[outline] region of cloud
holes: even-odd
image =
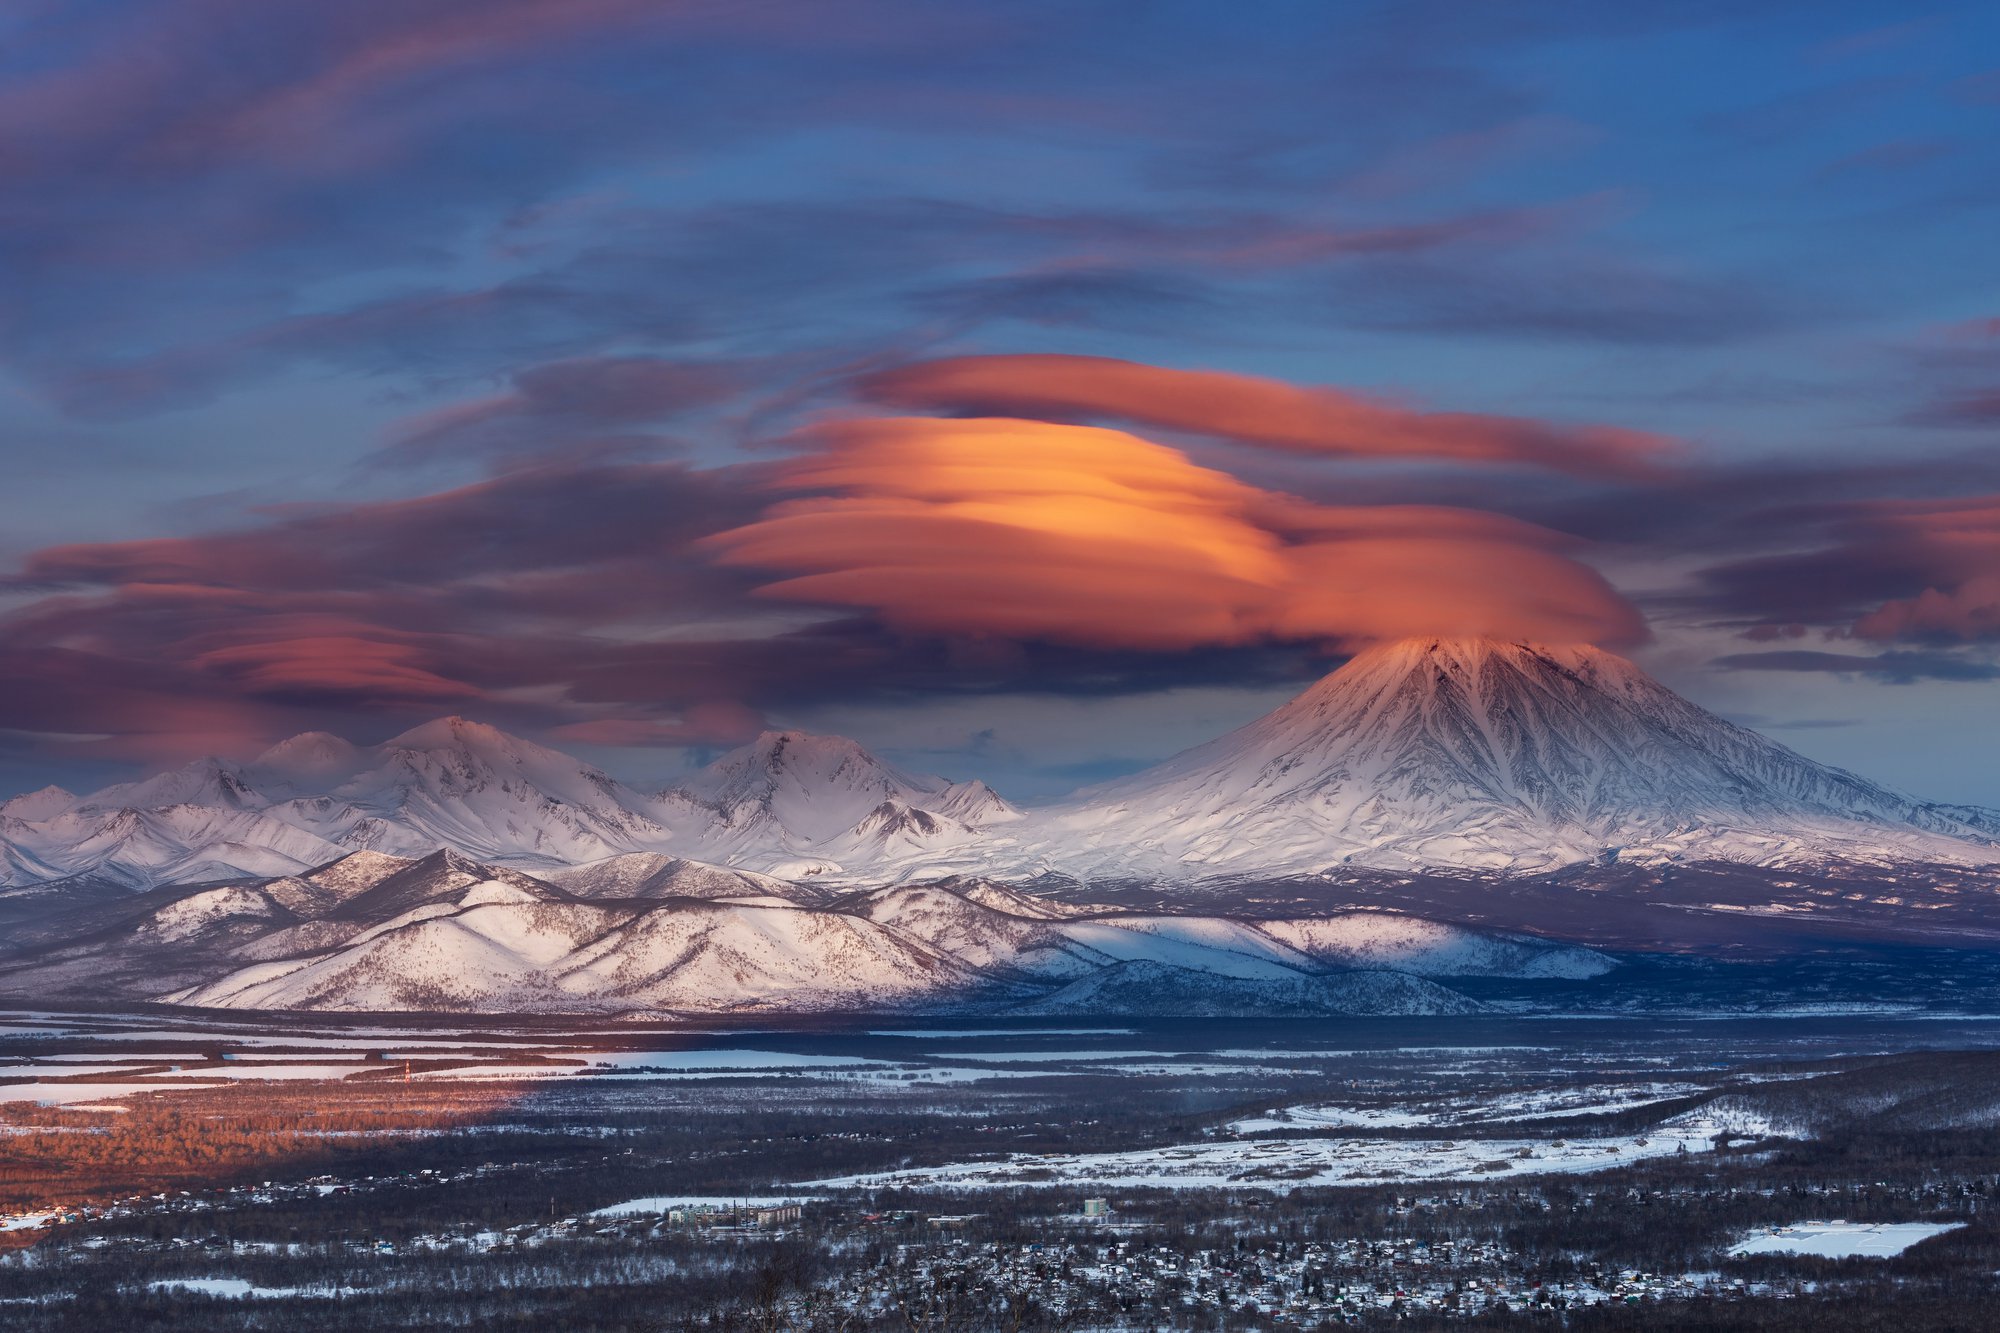
[[[1813,624],[1874,642],[2000,641],[2000,495],[1989,494],[1939,499],[1888,499],[1820,505],[1776,515],[1775,532],[1804,548],[1720,563],[1699,572],[1706,605],[1723,612],[1753,616],[1755,625]]]
[[[1046,327],[1133,331],[1154,334],[1168,328],[1188,328],[1198,319],[1213,319],[1223,303],[1220,293],[1190,274],[1116,266],[1095,266],[992,275],[916,292],[911,300],[921,310],[938,313],[962,324],[981,325],[1004,320]]]
[[[1648,433],[1608,426],[1568,427],[1504,416],[1418,410],[1332,388],[1302,388],[1277,380],[1230,373],[1168,369],[1105,357],[1029,354],[970,356],[915,363],[869,375],[856,386],[863,397],[896,407],[952,410],[982,415],[1078,420],[1110,419],[1305,454],[1379,458],[1427,458],[1490,464],[1525,464],[1590,475],[1624,477],[1657,475],[1675,451],[1672,442]]]
[[[1915,385],[1924,399],[1900,418],[1907,424],[1945,429],[1988,431],[2000,426],[2000,318],[1985,317],[1946,323],[1925,329],[1903,349]]]
[[[737,745],[754,738],[767,724],[759,711],[731,701],[712,701],[694,705],[678,718],[606,717],[560,725],[549,730],[550,737],[559,741],[618,747],[675,747],[699,745]]]
[[[2000,427],[2000,389],[1958,393],[1946,396],[1909,414],[1905,419],[1913,424],[1946,427],[1987,428]]]
[[[829,164],[876,159],[880,139],[1070,139],[1048,176],[1122,157],[1144,178],[1170,158],[1232,158],[1271,133],[1273,100],[1231,96],[1247,74],[1292,110],[1421,108],[1417,127],[1351,113],[1338,148],[1358,165],[1409,134],[1469,130],[1487,99],[1463,100],[1469,72],[1432,69],[1413,79],[1361,57],[1369,78],[1329,78],[1322,59],[1270,60],[1271,30],[1246,41],[1216,18],[1185,14],[1132,44],[1128,18],[1088,7],[1041,5],[1015,10],[858,0],[837,8],[780,0],[752,5],[660,4],[645,0],[364,0],[298,8],[235,0],[133,0],[113,6],[50,6],[20,21],[0,70],[0,154],[9,182],[0,341],[13,369],[68,413],[105,420],[191,405],[301,365],[405,378],[500,375],[527,361],[647,352],[708,356],[852,339],[863,324],[884,337],[939,319],[1133,327],[1207,299],[1206,276],[1247,278],[1366,257],[1498,245],[1546,223],[1533,205],[1431,210],[1409,219],[1294,208],[1249,195],[1163,207],[1141,179],[1078,209],[1065,189],[957,189],[919,160],[859,201],[792,167],[799,135],[831,135]],[[1281,24],[1324,35],[1339,24],[1302,13]]]
[[[1726,655],[1713,659],[1710,666],[1727,670],[1822,673],[1865,676],[1888,683],[1910,684],[1920,680],[1979,682],[2000,679],[2000,665],[1937,653],[1898,651],[1864,655],[1808,650],[1780,650],[1774,651]],[[1782,724],[1795,727],[1848,724],[1798,722]]]
[[[2000,639],[2000,547],[1987,554],[1993,572],[1974,574],[1947,589],[1929,587],[1912,597],[1892,599],[1855,622],[1854,631],[1860,637],[1876,640],[1947,638],[1966,640]]]
[[[1339,274],[1329,286],[1329,314],[1355,327],[1393,332],[1657,347],[1695,347],[1733,343],[1798,323],[1805,312],[1801,299],[1757,275],[1714,276],[1618,259],[1593,258],[1571,246],[1558,252],[1502,261],[1489,253],[1465,259],[1387,261]]]
[[[766,711],[862,701],[1002,693],[1100,696],[1198,685],[1290,682],[1313,675],[1317,665],[1290,645],[1216,644],[1176,653],[903,631],[865,614],[777,607],[750,596],[758,576],[713,563],[698,539],[754,521],[771,500],[768,468],[703,468],[664,463],[517,468],[480,483],[407,499],[299,507],[241,528],[180,537],[48,547],[0,587],[0,729],[32,733],[45,753],[163,761],[201,753],[253,753],[275,738],[314,728],[375,737],[469,701],[496,723],[590,745],[724,745],[754,733]]]
[[[470,685],[443,677],[427,667],[428,655],[419,643],[368,626],[314,623],[316,619],[276,616],[262,622],[260,638],[194,652],[189,665],[234,680],[246,693],[274,698],[301,696],[315,699],[348,694],[364,701],[473,698],[481,692]]]
[[[428,412],[401,423],[390,446],[376,455],[376,462],[395,466],[473,457],[506,464],[546,462],[556,455],[571,459],[611,459],[673,448],[672,440],[634,429],[690,414],[728,400],[744,386],[743,372],[735,366],[638,356],[606,356],[566,360],[533,366],[513,373],[512,391]]]
[[[653,464],[513,472],[491,481],[412,499],[313,508],[244,529],[184,537],[55,547],[33,554],[1,589],[24,603],[0,618],[0,650],[12,675],[0,695],[0,724],[151,734],[163,719],[200,711],[203,733],[223,741],[352,714],[422,715],[449,701],[480,699],[496,712],[541,722],[564,719],[563,692],[601,664],[629,659],[641,630],[729,615],[742,607],[748,581],[689,553],[693,538],[752,516],[759,502],[742,471]],[[655,671],[651,691],[624,699],[669,709],[731,699],[734,687],[684,662],[677,674]]]
[[[1164,446],[1109,429],[1010,419],[950,420],[895,418],[843,422],[819,430],[820,448],[779,468],[782,484],[802,495],[776,504],[759,520],[704,540],[726,564],[782,573],[759,591],[771,599],[864,608],[908,631],[1034,639],[1109,648],[1162,650],[1277,641],[1349,644],[1433,631],[1627,643],[1645,636],[1638,615],[1594,571],[1561,553],[1559,535],[1495,515],[1440,507],[1346,507],[1315,504],[1253,487]]]

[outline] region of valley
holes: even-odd
[[[1038,1329],[1394,1322],[1496,1328],[1561,1309],[1593,1328],[1634,1302],[1654,1317],[1780,1328],[1801,1289],[1829,1319],[1941,1318],[2000,1250],[1988,1207],[2000,1187],[2000,1018],[1565,1019],[1467,1018],[792,1026],[489,1022],[25,1011],[4,1016],[0,1113],[0,1296],[12,1328],[198,1320],[209,1327],[381,1328],[499,1320],[578,1320],[631,1329],[896,1328],[912,1308],[946,1326]]]

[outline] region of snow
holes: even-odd
[[[1152,962],[1248,980],[1290,979],[1315,969],[1310,959],[1238,923],[1211,918],[1136,917],[1128,920],[1062,923],[1051,930],[1100,956],[1119,962]]]
[[[758,1208],[817,1202],[826,1196],[813,1194],[742,1196],[649,1196],[595,1210],[586,1215],[592,1217],[615,1218],[665,1213],[677,1209],[706,1209],[725,1210],[739,1207]]]
[[[105,1100],[144,1092],[179,1091],[210,1089],[226,1085],[201,1082],[87,1082],[83,1083],[33,1083],[0,1085],[0,1101],[33,1101],[43,1105],[67,1105]]]
[[[619,1052],[596,1055],[591,1061],[593,1067],[629,1070],[659,1069],[664,1070],[833,1068],[878,1065],[883,1062],[848,1056],[817,1055],[743,1049],[660,1052]]]
[[[50,819],[72,807],[78,799],[74,794],[58,786],[48,785],[36,791],[16,796],[0,804],[0,819],[10,818],[25,821],[36,821]]]
[[[59,1210],[20,1214],[0,1219],[0,1231],[17,1231],[38,1229],[59,1219],[63,1214]]]
[[[0,1066],[0,1079],[73,1078],[100,1078],[130,1075],[157,1064],[162,1065],[173,1063],[167,1058],[146,1057],[117,1064],[76,1064],[60,1062],[45,1064],[40,1062]],[[0,1085],[0,1099],[6,1096],[6,1088]]]
[[[1964,1222],[1875,1224],[1835,1221],[1799,1223],[1752,1233],[1728,1249],[1729,1255],[1788,1254],[1828,1258],[1885,1258],[1897,1256],[1922,1241],[1965,1227]]]
[[[1025,1050],[1006,1052],[951,1052],[950,1059],[991,1063],[1080,1063],[1125,1062],[1148,1059],[1167,1060],[1180,1058],[1182,1053],[1157,1051],[1120,1051],[1098,1050],[1044,1051]]]
[[[0,887],[87,873],[132,886],[205,881],[158,903],[136,930],[104,931],[86,948],[9,968],[24,988],[91,987],[104,975],[176,978],[132,999],[243,1009],[733,1013],[878,1010],[977,999],[988,1012],[1089,1018],[1135,1013],[1446,1013],[1478,1008],[1447,985],[1453,977],[1589,979],[1619,965],[1592,950],[1377,911],[1255,920],[1059,905],[970,873],[1154,874],[1164,883],[1225,873],[1318,874],[1338,866],[1474,866],[1521,872],[1585,860],[1709,856],[1768,864],[1835,855],[2000,863],[2000,814],[1924,805],[1810,761],[1683,701],[1623,660],[1591,648],[1416,639],[1368,651],[1265,718],[1135,776],[1025,815],[979,784],[901,772],[845,739],[770,731],[667,792],[644,794],[573,758],[466,719],[443,718],[368,749],[309,732],[246,764],[211,759],[78,798],[50,790],[13,800],[0,844]],[[950,880],[911,882],[954,866]]]
[[[646,856],[683,866],[696,896],[715,897],[716,875],[770,875],[844,884],[902,882],[946,874],[1149,874],[1170,881],[1232,873],[1316,874],[1341,865],[1530,872],[1607,858],[1648,863],[1708,858],[1770,866],[1833,859],[2000,864],[2000,813],[1920,803],[1804,757],[1692,705],[1622,659],[1592,648],[1425,638],[1372,648],[1266,717],[1136,775],[1025,814],[981,784],[900,772],[846,738],[771,731],[665,792],[647,795],[574,758],[462,718],[438,719],[370,749],[309,732],[244,765],[212,759],[79,798],[48,788],[1,806],[0,885],[21,885],[87,873],[136,885],[293,875],[351,854],[415,858],[445,847],[485,861],[552,870]],[[1287,949],[1349,966],[1400,967],[1426,975],[1596,975],[1604,960],[1523,940],[1474,942],[1383,920],[1332,927],[1267,923],[1252,958]],[[726,896],[792,897],[787,885],[751,881]],[[1058,919],[1016,895],[1017,916]]]
[[[1394,1107],[1318,1104],[1291,1107],[1276,1117],[1250,1117],[1230,1123],[1230,1129],[1244,1133],[1311,1127],[1403,1128],[1519,1122],[1626,1112],[1714,1090],[1709,1084],[1648,1082],[1642,1083],[1555,1087],[1524,1092],[1399,1101]],[[1710,1119],[1733,1117],[1737,1113],[1725,1108],[1708,1113]],[[1768,1134],[1768,1123],[1758,1128]]]
[[[869,1036],[930,1040],[962,1040],[1010,1037],[1100,1035],[1131,1035],[1136,1029],[1126,1028],[1102,1028],[1064,1027],[1058,1028],[1024,1027],[1020,1028],[952,1029],[876,1029],[869,1031]]]
[[[1683,1117],[1672,1130],[1657,1128],[1643,1135],[1568,1139],[1267,1138],[1238,1142],[1205,1141],[1164,1148],[1101,1154],[1014,1154],[1004,1159],[868,1173],[805,1182],[813,1188],[1251,1188],[1283,1192],[1306,1186],[1362,1186],[1401,1182],[1485,1180],[1547,1174],[1587,1174],[1681,1153],[1711,1151],[1714,1126],[1696,1117]]]
[[[849,739],[770,730],[661,794],[670,821],[686,833],[681,842],[701,858],[776,874],[798,874],[817,861],[838,869],[847,861],[929,857],[939,848],[977,839],[977,827],[1016,820],[1020,813],[982,783],[960,783],[895,770]]]
[[[250,1066],[234,1063],[217,1066],[204,1066],[197,1072],[202,1078],[219,1077],[235,1081],[302,1081],[343,1079],[363,1069],[384,1067],[356,1062],[345,1064],[314,1064],[292,1063]]]
[[[1395,869],[1451,867],[1527,872],[1600,859],[1658,861],[1681,856],[1775,864],[1819,856],[1863,854],[1987,864],[2000,860],[2000,820],[1978,812],[1947,813],[1821,765],[1698,708],[1621,659],[1593,648],[1421,638],[1372,648],[1270,715],[1131,777],[1087,791],[1011,835],[1033,848],[1041,865],[1078,874],[1312,873],[1343,864]]]
[[[150,1290],[162,1292],[182,1292],[226,1299],[253,1299],[330,1298],[358,1294],[356,1288],[319,1286],[261,1287],[241,1278],[172,1278],[155,1280],[147,1284]]]

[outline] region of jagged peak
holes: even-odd
[[[727,753],[706,768],[675,784],[675,789],[704,796],[735,800],[764,795],[778,782],[822,783],[844,780],[849,784],[889,790],[933,792],[947,785],[939,778],[911,776],[893,767],[850,738],[794,730],[767,730],[750,742]]]
[[[370,849],[360,849],[310,869],[299,877],[315,883],[328,880],[347,881],[363,879],[376,880],[409,868],[416,863],[415,858],[397,856]]]
[[[31,822],[52,818],[74,806],[79,799],[77,795],[57,785],[50,784],[36,790],[18,795],[0,804],[0,816],[25,820]]]
[[[857,823],[852,831],[854,835],[887,837],[899,832],[922,837],[935,836],[959,825],[934,812],[892,800],[884,800]]]
[[[855,762],[885,769],[889,767],[858,742],[846,737],[789,729],[762,731],[754,740],[732,754],[759,761],[765,767],[807,765],[822,766],[828,763]]]
[[[238,764],[215,756],[204,756],[173,769],[130,782],[111,785],[77,801],[75,809],[154,808],[182,804],[211,796],[225,806],[239,808],[260,800]]]

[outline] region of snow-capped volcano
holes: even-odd
[[[1344,864],[1386,868],[1476,868],[1520,872],[1596,860],[1710,859],[1773,865],[1825,857],[2000,862],[2000,819],[1984,812],[1927,805],[1809,759],[1693,705],[1621,657],[1592,648],[1426,637],[1369,649],[1266,717],[1129,778],[1088,790],[1038,821],[1050,864],[1102,873],[1315,872]]]

